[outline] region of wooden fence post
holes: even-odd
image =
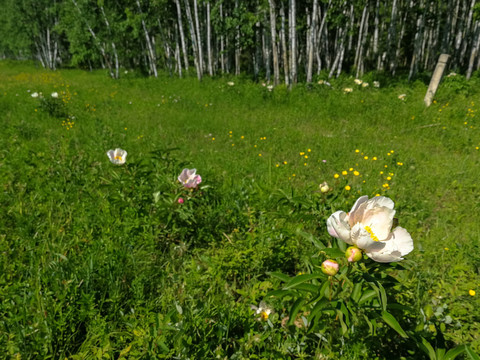
[[[424,100],[427,107],[431,106],[432,101],[442,77],[447,63],[451,55],[445,54],[441,54],[438,61],[432,77],[426,94]]]

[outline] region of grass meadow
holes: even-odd
[[[479,237],[480,177],[480,77],[474,77],[468,82],[460,75],[445,77],[430,108],[422,103],[429,81],[408,82],[372,73],[361,79],[370,86],[357,85],[352,77],[344,76],[325,84],[299,85],[290,91],[283,84],[272,89],[244,78],[172,78],[165,74],[157,78],[145,78],[129,70],[118,80],[110,80],[104,71],[86,72],[78,70],[44,71],[28,63],[1,61],[0,66],[0,345],[0,357],[8,359],[215,359],[442,359],[447,350],[466,344],[469,350],[460,355],[473,359],[480,350],[480,242]],[[384,195],[394,200],[399,224],[411,233],[416,248],[401,263],[377,264],[365,257],[353,270],[361,284],[362,297],[346,289],[350,268],[337,280],[318,280],[319,263],[345,247],[327,233],[325,221],[336,210],[348,211],[360,195]],[[315,294],[298,301],[300,292],[322,284],[321,297],[331,299],[336,285],[344,299],[313,308]],[[197,189],[184,189],[176,178],[184,168],[196,168],[203,181]],[[105,152],[118,147],[129,152],[124,166],[111,164]],[[267,316],[258,316],[253,306],[272,309]],[[383,287],[359,272],[363,271],[384,281]],[[397,321],[389,321],[379,309],[383,306]],[[318,185],[327,181],[330,191],[322,193]]]

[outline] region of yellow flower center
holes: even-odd
[[[377,237],[369,226],[364,226],[365,230],[369,233],[372,240],[377,242],[379,241],[378,237]]]
[[[262,311],[261,314],[261,319],[264,321],[268,320],[269,316],[269,315],[266,311]]]
[[[118,155],[116,155],[114,159],[117,160],[122,160],[122,157]]]

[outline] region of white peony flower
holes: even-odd
[[[394,206],[394,202],[389,198],[381,196],[368,199],[368,196],[362,196],[356,202],[349,213],[342,211],[338,211],[331,215],[327,221],[327,228],[330,235],[342,240],[348,244],[353,245],[361,249],[373,260],[379,262],[394,262],[403,260],[403,257],[413,250],[413,241],[409,233],[404,228],[396,227],[392,232],[393,221],[395,213]]]
[[[36,92],[35,92],[31,94],[31,97],[35,98],[39,97],[39,94]]]
[[[59,96],[57,92],[53,92],[51,95],[51,97],[55,98],[59,98],[57,97]]]
[[[194,188],[201,183],[202,179],[201,176],[196,174],[196,169],[183,169],[182,173],[178,176],[178,181],[184,185],[184,187],[190,188]]]
[[[376,81],[373,81],[373,85],[375,88],[379,88],[380,86],[380,82]]]
[[[359,79],[356,79],[354,80],[355,84],[360,85],[364,82],[363,81]]]
[[[109,150],[107,153],[107,155],[112,163],[119,165],[123,165],[126,161],[127,153],[127,151],[118,148],[114,150]]]

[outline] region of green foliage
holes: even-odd
[[[422,358],[451,359],[462,356],[473,360],[479,350],[478,279],[479,255],[475,214],[479,210],[477,106],[473,87],[466,93],[441,84],[435,104],[426,109],[423,104],[425,83],[396,82],[373,87],[378,74],[368,74],[369,87],[356,86],[351,76],[288,91],[283,85],[272,89],[242,80],[228,86],[226,79],[174,80],[162,73],[158,79],[139,78],[133,73],[118,81],[106,79],[103,72],[84,73],[79,71],[41,72],[24,63],[0,62],[0,110],[2,117],[0,164],[0,338],[1,358],[229,358],[288,359],[292,358],[363,359]],[[345,244],[332,239],[326,231],[325,221],[335,210],[348,210],[360,194],[390,196],[395,202],[400,224],[411,232],[416,248],[402,264],[381,265],[367,259],[349,265],[344,258]],[[183,168],[196,168],[203,181],[196,189],[185,188],[176,180]],[[337,258],[342,270],[330,279],[319,270],[324,258]],[[111,164],[105,152],[120,147],[129,153],[124,165]],[[32,98],[32,92],[60,95]],[[318,186],[327,181],[327,192]]]

